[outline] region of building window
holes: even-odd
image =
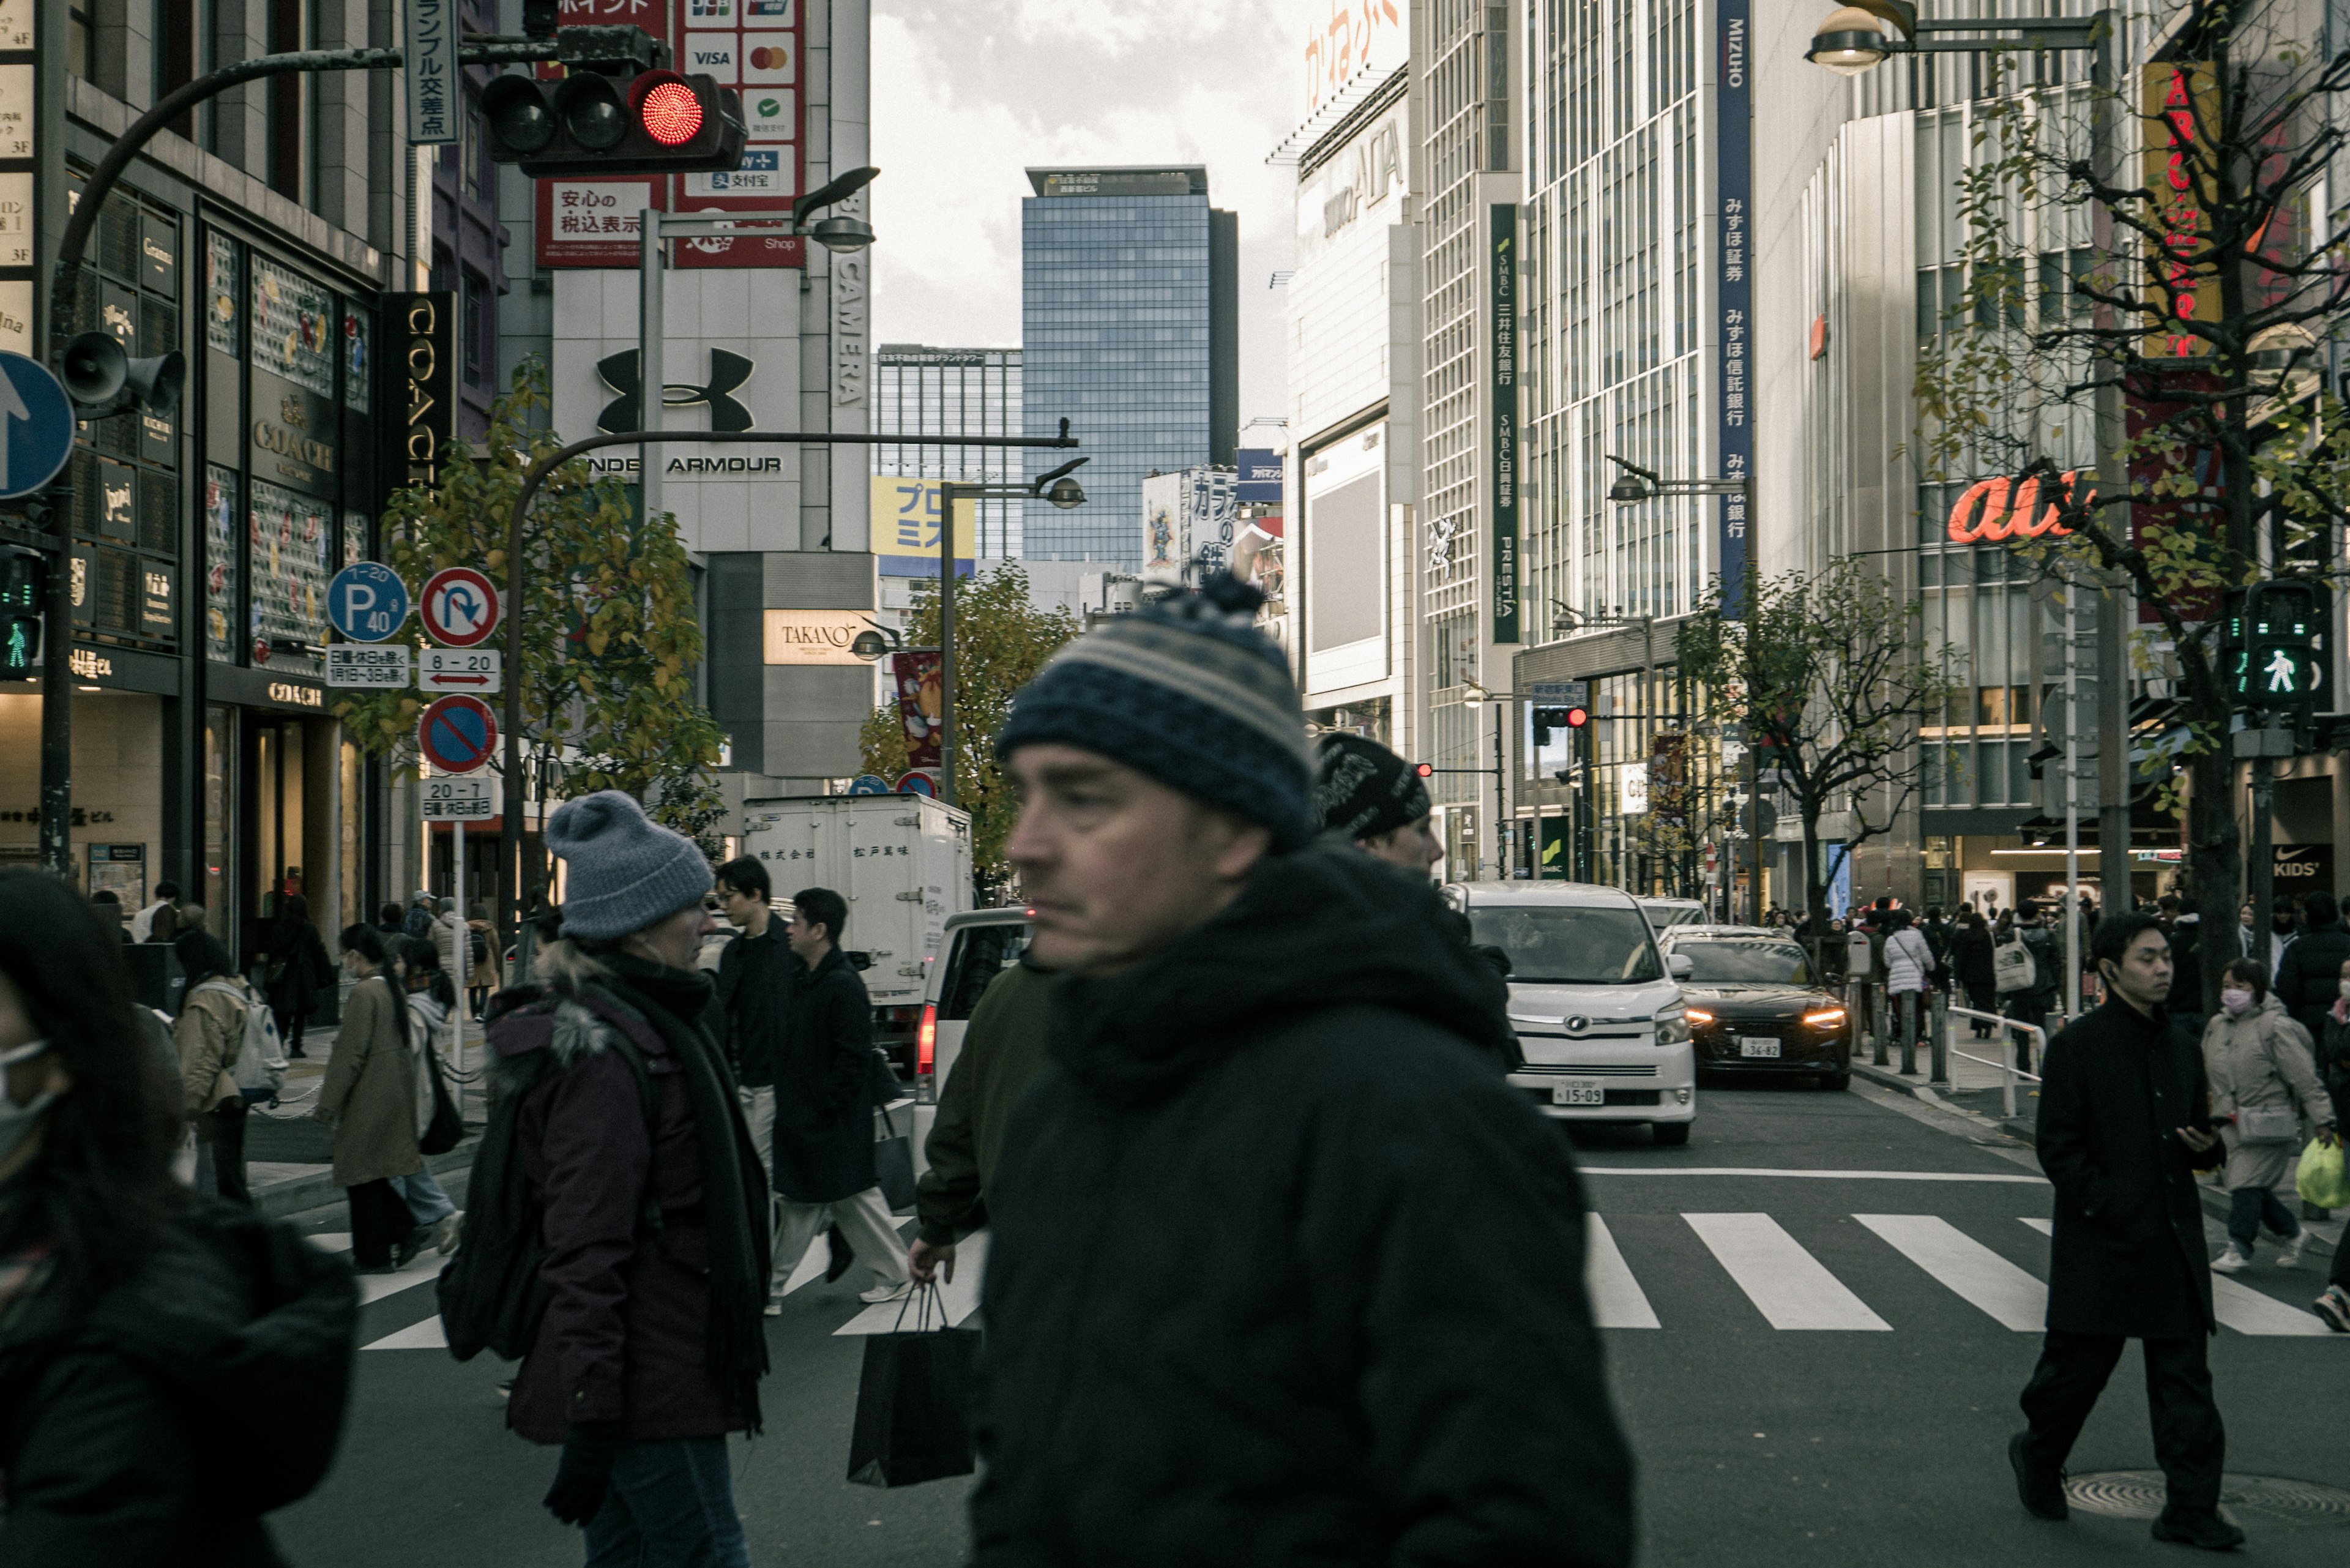
[[[495,339],[494,296],[487,283],[476,273],[467,268],[463,275],[463,298],[462,304],[463,373],[467,384],[480,388],[487,384],[492,346]]]

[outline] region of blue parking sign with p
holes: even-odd
[[[406,584],[388,566],[377,562],[361,561],[345,567],[334,577],[328,588],[328,618],[336,631],[346,639],[363,642],[382,642],[397,634],[411,612],[411,597]]]

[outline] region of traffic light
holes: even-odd
[[[39,552],[20,546],[0,545],[0,678],[22,679],[36,674],[41,661],[44,602],[47,580],[47,559]]]
[[[1532,712],[1535,744],[1541,746],[1548,745],[1554,730],[1579,731],[1589,723],[1589,711],[1586,706],[1568,704],[1548,704],[1536,706]]]
[[[671,68],[668,47],[635,26],[563,27],[557,34],[558,58],[567,74],[552,83],[527,74],[499,75],[484,88],[481,99],[493,161],[517,164],[534,178],[734,171],[740,164],[747,133],[738,94],[705,74],[684,75]]]
[[[2286,578],[2251,585],[2228,619],[2226,670],[2232,700],[2253,709],[2312,711],[2330,698],[2330,657],[2325,644],[2331,607],[2325,587],[2313,580]]]
[[[1423,781],[1430,779],[1435,771],[1431,763],[1421,762],[1414,764],[1414,772],[1417,777]]]

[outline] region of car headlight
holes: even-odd
[[[1716,1022],[1716,1016],[1709,1011],[1694,1006],[1684,1006],[1684,1015],[1689,1025],[1693,1027],[1710,1025]]]
[[[1657,1046],[1668,1046],[1689,1043],[1691,1039],[1689,1010],[1676,1006],[1659,1011],[1654,1017]]]
[[[1806,1025],[1823,1029],[1833,1028],[1843,1024],[1846,1017],[1846,1010],[1841,1007],[1830,1007],[1812,1011],[1804,1014],[1803,1021]]]

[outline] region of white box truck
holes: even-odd
[[[861,975],[875,1009],[875,1036],[910,1079],[916,1031],[929,973],[948,916],[971,909],[973,894],[969,814],[915,794],[753,798],[744,801],[743,853],[766,867],[776,900],[788,900],[799,889],[822,886],[841,894],[849,909],[840,945],[856,961],[864,954]]]

